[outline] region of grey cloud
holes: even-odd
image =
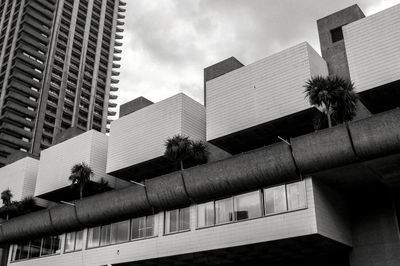
[[[309,41],[314,48],[319,52],[318,37],[315,20],[356,3],[350,0],[301,0],[189,0],[158,0],[154,1],[138,0],[128,0],[127,5],[127,15],[125,31],[130,35],[131,41],[129,47],[122,47],[136,52],[141,51],[146,57],[123,59],[121,73],[121,94],[129,90],[129,96],[138,93],[151,93],[147,90],[168,90],[175,91],[182,90],[187,91],[201,102],[202,96],[202,74],[203,68],[208,66],[228,57],[233,56],[247,64],[284,49],[303,41]],[[373,0],[361,0],[357,2],[364,11],[377,1]],[[124,68],[124,61],[140,60],[139,65],[132,69]],[[152,73],[144,73],[145,69]]]

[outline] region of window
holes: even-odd
[[[233,206],[233,198],[227,198],[229,199],[224,199],[216,201],[215,202],[216,220],[216,224],[226,223],[231,222],[234,220]]]
[[[202,227],[213,226],[215,223],[214,203],[215,202],[209,202],[207,203],[197,205],[197,227]]]
[[[132,219],[131,230],[131,239],[136,239],[148,237],[157,235],[156,234],[156,229],[155,231],[156,224],[154,215],[150,215],[152,216],[148,216],[136,218]]]
[[[187,208],[175,209],[177,210],[167,211],[165,214],[165,233],[168,234],[176,232],[190,230],[190,207],[185,207]]]
[[[35,239],[30,242],[29,257],[30,258],[36,258],[40,256],[40,252],[42,241],[42,239]]]
[[[82,250],[83,235],[83,231],[82,230],[80,231],[67,233],[66,235],[65,248],[65,252],[70,252],[75,251]]]
[[[119,243],[121,242],[125,242],[129,240],[129,233],[130,221],[128,220],[120,222],[111,224],[111,244]]]
[[[234,217],[236,221],[252,218],[260,217],[262,213],[261,212],[261,196],[260,191],[256,191],[252,192],[240,195],[234,197],[234,203],[235,217]]]
[[[104,225],[106,226],[101,226],[100,237],[100,246],[102,246],[110,244],[111,234],[111,225]]]
[[[47,237],[43,238],[41,254],[41,256],[60,253],[60,237],[58,236],[49,236],[51,237]]]
[[[94,247],[98,247],[100,242],[100,227],[95,227],[93,228],[89,228],[88,233],[88,242],[87,247],[90,248]]]
[[[333,29],[330,31],[331,35],[332,43],[339,42],[337,41],[343,40],[343,34],[342,27],[338,27],[338,28]]]
[[[14,245],[12,252],[11,261],[15,261],[25,259],[35,258],[43,256],[51,255],[60,253],[60,236],[50,236],[52,237],[47,237],[39,239],[35,239],[30,241]]]
[[[286,192],[285,185],[281,185],[283,186],[271,187],[273,188],[264,189],[264,197],[265,213],[266,215],[283,212],[287,211]]]
[[[90,248],[108,245],[118,243],[125,242],[129,240],[129,236],[130,220],[127,220],[115,223],[97,227],[91,228],[88,229],[88,234],[87,247]]]
[[[304,208],[308,207],[307,206],[306,197],[305,186],[305,182],[301,181],[301,182],[292,183],[287,185],[288,203],[288,209],[290,210],[294,210]]]

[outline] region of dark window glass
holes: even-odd
[[[332,40],[332,43],[339,42],[337,41],[343,40],[343,36],[342,27],[337,27],[339,28],[336,28],[330,31]]]
[[[36,258],[40,256],[40,252],[42,239],[34,239],[36,240],[32,240],[30,244],[29,258]]]

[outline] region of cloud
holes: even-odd
[[[159,101],[181,91],[203,103],[203,69],[221,60],[234,56],[245,64],[248,64],[301,42],[308,41],[319,53],[319,45],[316,20],[337,11],[354,4],[352,0],[338,0],[334,1],[322,0],[305,0],[301,1],[285,0],[192,0],[188,1],[176,0],[159,0],[155,1],[137,0],[128,0],[127,7],[121,66],[120,86],[118,103],[123,103],[140,96],[148,98],[153,101]],[[367,15],[376,12],[400,2],[400,0],[361,0],[357,2]]]

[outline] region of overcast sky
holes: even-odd
[[[180,92],[184,92],[203,104],[203,69],[232,55],[246,65],[306,40],[320,54],[316,20],[344,8],[357,3],[367,16],[399,3],[400,0],[360,0],[356,2],[349,0],[190,0],[126,0],[127,6],[122,54],[118,104],[124,103],[142,95],[153,101],[159,101]]]

